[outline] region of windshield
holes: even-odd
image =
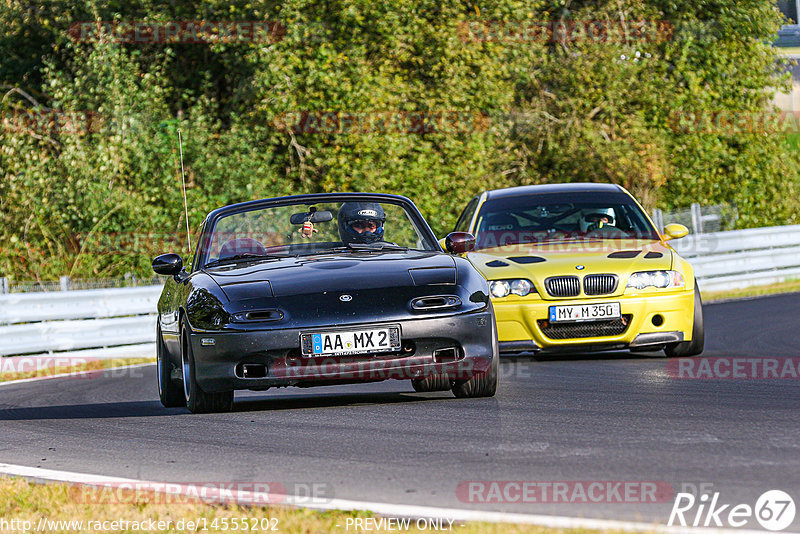
[[[210,236],[206,238],[207,247],[204,256],[203,266],[263,258],[274,258],[345,252],[396,251],[412,250],[439,251],[439,247],[432,239],[426,238],[427,232],[419,227],[403,205],[386,202],[361,202],[356,198],[351,202],[326,202],[283,205],[229,214],[218,219]]]
[[[641,209],[629,196],[623,193],[581,193],[575,194],[549,193],[491,199],[482,204],[476,223],[476,249],[484,249],[507,245],[575,240],[632,239],[659,240],[658,234]]]

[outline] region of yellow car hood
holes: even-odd
[[[673,253],[670,247],[659,241],[647,241],[631,239],[614,240],[565,241],[536,244],[513,245],[479,250],[468,253],[467,257],[476,268],[489,280],[524,278],[532,281],[539,288],[543,287],[545,279],[552,276],[569,275],[577,275],[582,277],[588,274],[609,273],[617,274],[621,279],[617,292],[623,293],[628,275],[636,271],[669,270],[673,266]]]

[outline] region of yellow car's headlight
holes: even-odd
[[[525,296],[536,291],[533,285],[529,280],[523,279],[515,279],[511,280],[499,280],[489,282],[490,291],[493,297],[498,298],[502,298],[512,294],[520,296]]]
[[[638,289],[643,289],[648,287],[665,288],[675,288],[684,287],[685,283],[683,276],[678,271],[648,271],[644,272],[637,272],[632,274],[628,281],[627,286]]]

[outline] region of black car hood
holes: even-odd
[[[243,262],[204,269],[205,273],[213,278],[231,300],[239,300],[253,292],[262,296],[280,297],[315,293],[447,284],[456,284],[456,271],[454,259],[445,253],[412,251],[405,252],[387,251],[383,252],[352,252]]]

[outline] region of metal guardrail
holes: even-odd
[[[671,242],[672,246],[694,266],[701,292],[724,291],[787,281],[800,278],[800,225],[794,225],[719,232],[703,234],[691,234],[682,239]]]
[[[46,321],[74,319],[95,319],[147,314],[153,314],[161,291],[161,286],[149,287],[89,290],[35,293],[14,293],[0,296],[0,325]]]
[[[141,287],[37,293],[16,293],[0,295],[0,356],[113,347],[117,348],[103,353],[129,353],[137,346],[148,355],[153,353],[155,311],[162,286]],[[729,290],[784,281],[800,277],[800,225],[690,235],[672,242],[676,250],[693,264],[701,291],[705,292]]]
[[[155,313],[162,286],[143,287],[39,293],[25,293],[0,295],[0,326],[0,345],[0,356],[40,353],[151,343],[155,340]]]

